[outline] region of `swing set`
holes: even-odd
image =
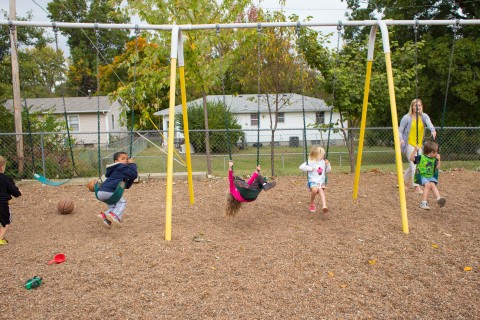
[[[388,25],[473,25],[480,24],[480,20],[440,20],[436,21],[428,20],[405,20],[399,21],[389,20],[336,21],[315,22],[311,21],[303,22],[241,23],[190,25],[148,25],[128,24],[122,25],[87,23],[40,22],[14,21],[0,20],[0,25],[15,25],[45,27],[74,27],[97,29],[122,28],[131,29],[160,30],[171,32],[170,71],[169,118],[174,120],[175,114],[175,106],[177,71],[178,65],[179,71],[184,130],[191,204],[193,201],[193,190],[191,174],[190,146],[188,132],[188,121],[186,103],[185,76],[185,68],[183,48],[183,31],[213,29],[232,29],[239,28],[250,29],[262,27],[274,28],[285,27],[293,27],[346,26],[362,26],[371,27],[368,47],[365,83],[358,151],[353,194],[355,200],[358,195],[358,186],[365,132],[366,118],[375,39],[377,31],[380,30],[385,58],[389,98],[395,148],[395,160],[399,189],[399,193],[403,232],[409,234],[406,205],[405,188],[403,178],[403,171],[398,128],[398,122],[389,39]],[[167,174],[165,240],[171,241],[171,233],[173,198],[173,187],[174,121],[170,121],[168,131],[168,141]]]

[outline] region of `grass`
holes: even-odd
[[[362,160],[362,172],[376,170],[388,172],[396,172],[394,149],[384,147],[364,148]],[[296,148],[286,147],[276,147],[274,164],[276,176],[297,175],[301,174],[298,168],[300,164],[305,161],[305,155],[301,147]],[[139,167],[140,172],[166,172],[166,154],[155,148],[147,148],[136,156],[135,160]],[[255,169],[257,160],[256,148],[249,148],[246,150],[239,150],[232,155],[236,173],[241,174],[249,174]],[[347,148],[341,147],[333,146],[329,148],[329,158],[334,172],[350,172],[350,161]],[[211,157],[212,174],[218,176],[225,176],[228,168],[229,154],[213,154]],[[475,170],[480,168],[480,160],[458,161],[442,161],[442,169],[447,170],[455,168],[463,168],[469,170]],[[270,149],[263,146],[260,150],[260,164],[265,175],[270,175],[271,172]],[[204,154],[192,154],[192,171],[207,171],[207,166],[206,159]],[[180,164],[177,156],[175,157],[178,161],[174,161],[174,172],[186,172],[187,168]],[[403,164],[405,170],[407,165],[406,158]],[[180,156],[185,162],[185,154]]]

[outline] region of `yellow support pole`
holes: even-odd
[[[366,75],[363,104],[362,111],[361,123],[359,141],[357,156],[355,175],[354,182],[353,195],[353,199],[357,199],[358,195],[359,177],[360,177],[362,158],[365,132],[368,102],[370,84],[372,65],[372,61],[367,61]]]
[[[363,104],[362,111],[361,124],[357,157],[353,193],[353,199],[357,199],[358,195],[358,190],[362,159],[364,142],[365,131],[367,114],[369,93],[370,88],[371,74],[372,67],[373,63],[374,49],[377,26],[373,26],[370,32],[368,53],[367,54],[367,62],[365,83]]]
[[[175,115],[175,101],[176,79],[177,50],[178,34],[179,30],[178,26],[174,26],[172,30],[171,67],[169,105],[169,121],[167,149],[167,170],[166,203],[166,213],[165,236],[165,241],[170,241],[172,234],[172,215],[173,193],[173,168],[174,134],[174,129],[175,123],[174,119]]]
[[[388,86],[390,102],[395,150],[395,155],[396,167],[399,190],[399,195],[401,210],[402,227],[405,234],[409,234],[408,219],[407,214],[405,190],[403,175],[403,168],[400,143],[397,111],[395,97],[395,92],[392,67],[391,62],[391,57],[389,45],[389,39],[387,27],[384,21],[379,21],[378,24],[381,30],[384,50],[387,74]]]
[[[178,52],[179,62],[179,71],[180,79],[181,95],[182,107],[183,121],[186,152],[185,156],[186,156],[187,169],[188,181],[190,200],[190,204],[193,205],[194,203],[194,195],[193,182],[192,171],[191,152],[189,136],[188,113],[187,109],[186,94],[186,87],[184,62],[183,47],[182,34],[180,31],[179,36]]]

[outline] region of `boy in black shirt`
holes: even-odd
[[[4,174],[6,166],[6,159],[0,155],[0,245],[8,244],[8,241],[4,238],[8,227],[11,222],[11,214],[9,206],[9,201],[13,198],[11,196],[18,197],[22,194],[11,178]]]

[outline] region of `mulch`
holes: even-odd
[[[195,182],[195,203],[190,206],[187,182],[175,180],[174,189],[172,241],[165,241],[165,200],[166,184],[164,180],[141,181],[125,193],[127,208],[123,227],[105,228],[96,215],[105,207],[83,186],[46,187],[37,183],[21,186],[24,195],[12,202],[13,222],[7,234],[8,244],[0,247],[1,319],[404,319],[480,319],[480,313],[480,248],[480,205],[478,193],[480,189],[480,172],[459,170],[441,173],[439,189],[448,202],[440,209],[430,195],[430,212],[419,209],[421,196],[406,189],[409,234],[403,233],[396,175],[379,171],[362,173],[358,200],[352,200],[353,174],[330,174],[326,194],[330,212],[309,213],[305,176],[278,177],[276,187],[260,195],[256,202],[245,204],[236,217],[225,217],[224,210],[228,182],[224,177]],[[73,200],[75,208],[71,214],[63,215],[56,212],[57,202],[64,197]],[[25,281],[34,276],[42,276],[42,285],[30,291],[24,288]],[[46,265],[58,252],[66,255],[66,261],[60,264]]]

